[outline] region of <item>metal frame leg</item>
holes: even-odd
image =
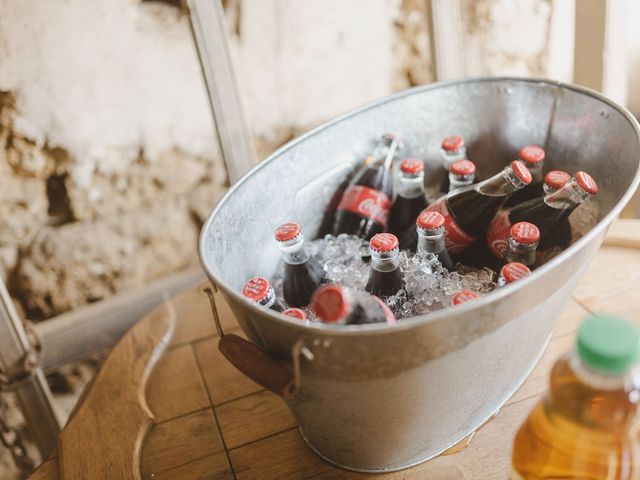
[[[223,159],[232,185],[255,164],[255,154],[251,135],[245,123],[239,94],[227,45],[224,11],[220,0],[187,0],[192,30],[214,119]]]
[[[60,417],[54,405],[51,392],[39,363],[39,354],[37,346],[30,340],[29,335],[17,313],[3,281],[0,281],[0,386],[15,394],[26,422],[29,435],[35,444],[40,454],[41,459],[45,459],[56,444],[61,425]]]

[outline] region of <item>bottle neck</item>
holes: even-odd
[[[274,305],[276,301],[276,297],[274,289],[271,286],[263,299],[259,302],[260,305],[266,309],[270,308]]]
[[[554,192],[544,197],[544,201],[549,207],[560,210],[574,209],[586,200],[592,196],[590,194],[580,187],[576,179],[574,177],[561,188]]]
[[[544,182],[543,187],[544,196],[547,196],[553,193],[557,192],[557,189],[551,186]]]
[[[393,251],[388,253],[381,253],[374,251],[371,252],[371,265],[373,269],[379,272],[391,272],[397,269],[399,265],[399,253],[397,249]]]
[[[536,250],[539,243],[529,244],[523,244],[516,241],[510,236],[508,243],[507,251],[504,258],[506,263],[511,262],[518,262],[530,267],[535,264],[536,258]]]
[[[383,166],[385,170],[390,170],[395,157],[398,152],[400,145],[398,139],[395,137],[390,137],[386,136],[376,147],[369,161],[369,166],[374,167]]]
[[[506,196],[524,187],[525,183],[519,178],[510,166],[507,166],[503,171],[484,181],[476,184],[475,189],[478,193],[489,196]]]
[[[398,196],[408,199],[417,198],[424,194],[424,173],[422,172],[416,175],[411,175],[401,172],[398,187]]]
[[[637,371],[624,372],[619,374],[612,374],[599,371],[590,367],[583,362],[575,350],[570,354],[569,361],[569,365],[577,377],[585,384],[593,388],[603,390],[618,390],[624,388],[634,381],[634,377],[637,377]]]
[[[475,174],[469,175],[456,175],[450,172],[449,175],[449,184],[450,182],[449,192],[471,185],[472,185],[475,179]]]
[[[418,240],[417,247],[417,252],[428,252],[437,255],[446,249],[444,235],[443,231],[426,230],[419,227],[417,227]]]
[[[543,161],[535,163],[525,163],[526,166],[530,173],[531,173],[532,181],[531,183],[539,183],[543,181],[543,176],[542,172],[544,163]]]
[[[299,236],[288,242],[280,242],[279,247],[281,251],[283,260],[288,264],[295,265],[304,263],[309,260],[309,255],[305,247],[302,235]]]
[[[446,172],[449,172],[450,166],[458,160],[462,160],[466,158],[466,147],[462,147],[456,151],[451,152],[441,149],[442,165]]]

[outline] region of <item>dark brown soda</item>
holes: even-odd
[[[338,235],[344,233],[358,236],[366,240],[370,239],[372,236],[385,230],[386,225],[378,222],[371,218],[346,210],[339,210],[336,214],[336,218],[333,230],[333,235]],[[368,166],[364,166],[354,177],[349,186],[365,186],[381,192],[385,194],[390,198],[392,193],[392,179],[390,171],[385,170],[383,167],[375,168]]]
[[[498,196],[483,194],[473,189],[464,189],[453,192],[446,200],[447,207],[451,215],[459,226],[463,228],[466,233],[475,237],[479,237],[483,235],[495,214],[503,203],[506,196],[502,195]]]
[[[283,294],[286,301],[289,306],[300,308],[308,305],[313,293],[324,280],[325,273],[321,265],[311,256],[306,262],[298,264],[290,264],[285,262],[285,278],[283,284]]]
[[[365,290],[371,294],[381,298],[389,297],[394,295],[404,288],[403,276],[399,267],[394,270],[389,272],[382,272],[372,268],[366,285]]]
[[[415,223],[418,216],[427,206],[427,201],[425,195],[421,195],[413,198],[406,198],[398,196],[393,204],[390,215],[390,218],[387,230],[400,238],[404,235],[408,228],[412,228],[415,234]],[[415,236],[414,234],[413,248],[415,251]],[[401,242],[401,248],[404,248]]]
[[[541,233],[541,237],[539,249],[544,250],[554,246],[565,248],[570,245],[571,237],[571,232],[570,227],[567,221],[569,216],[578,205],[576,204],[564,209],[554,208],[547,204],[542,197],[524,203],[516,206],[512,209],[509,218],[511,225],[521,221],[526,221],[535,224],[539,229]]]

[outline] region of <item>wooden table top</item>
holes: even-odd
[[[188,480],[221,479],[355,479],[372,477],[335,468],[319,458],[306,445],[298,433],[294,419],[282,399],[249,380],[231,366],[217,349],[218,338],[206,296],[201,286],[178,296],[137,323],[113,350],[62,433],[57,451],[32,475],[32,479],[142,478],[151,480],[182,479]],[[571,348],[578,323],[590,312],[604,311],[621,314],[640,323],[640,285],[640,222],[626,220],[615,223],[605,245],[598,253],[563,314],[543,357],[528,379],[495,417],[476,432],[467,448],[400,472],[376,475],[379,479],[503,479],[507,477],[512,440],[518,427],[545,390],[550,369],[559,355]],[[216,293],[225,332],[242,333],[224,299]]]

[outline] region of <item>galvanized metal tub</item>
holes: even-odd
[[[390,471],[406,468],[434,457],[475,430],[505,403],[535,366],[570,295],[602,241],[610,224],[629,200],[639,182],[640,136],[637,122],[626,110],[588,89],[542,80],[506,78],[489,78],[440,83],[412,89],[368,105],[328,123],[285,145],[236,183],[210,215],[202,231],[199,248],[201,262],[210,280],[223,292],[248,338],[286,366],[295,358],[295,389],[288,401],[306,441],[317,453],[336,465],[359,471]],[[499,171],[526,144],[540,144],[547,152],[547,169],[587,170],[599,183],[599,222],[587,235],[525,279],[462,306],[403,321],[395,326],[373,325],[338,328],[320,325],[306,326],[247,301],[238,293],[247,278],[257,275],[272,275],[280,258],[272,237],[275,227],[284,221],[298,221],[309,235],[317,231],[326,204],[340,182],[366,152],[372,139],[390,130],[405,139],[405,154],[427,160],[427,178],[436,183],[441,174],[438,152],[440,138],[459,132],[467,139],[468,155],[486,175]]]

